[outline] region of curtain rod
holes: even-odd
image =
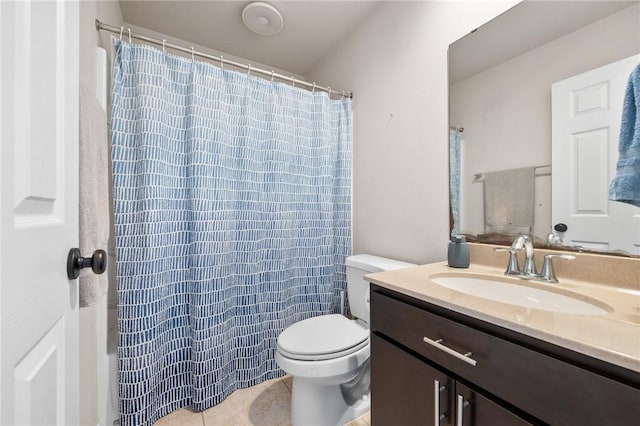
[[[221,64],[225,64],[229,65],[252,72],[289,82],[293,85],[298,85],[313,89],[312,91],[318,90],[344,97],[353,98],[353,92],[337,91],[329,87],[325,87],[297,79],[291,76],[286,76],[275,72],[253,67],[249,64],[247,65],[230,60],[196,51],[191,48],[187,48],[167,42],[168,41],[153,38],[137,33],[132,32],[130,28],[118,27],[101,22],[96,18],[95,23],[96,31],[104,30],[121,36],[126,35],[131,40],[133,38],[176,50],[212,60]]]

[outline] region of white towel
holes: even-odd
[[[91,256],[95,250],[100,249],[107,250],[110,224],[109,218],[108,153],[108,137],[107,114],[96,98],[81,81],[79,93],[79,133],[79,216],[80,250],[83,256]],[[81,271],[79,279],[80,307],[89,306],[94,304],[106,293],[108,286],[107,272],[97,276],[89,268]]]
[[[498,171],[485,173],[484,188],[485,232],[489,233],[494,232],[511,235],[528,234],[532,231],[534,223],[535,186],[535,171],[533,167]]]

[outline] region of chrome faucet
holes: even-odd
[[[542,270],[539,275],[536,269],[534,254],[534,249],[532,240],[526,235],[519,235],[513,242],[510,248],[495,248],[494,251],[507,251],[510,255],[508,265],[504,275],[517,276],[524,279],[532,279],[549,283],[558,283],[552,263],[552,259],[557,258],[569,260],[576,258],[572,255],[562,254],[548,254],[544,256],[544,261]],[[525,260],[522,270],[519,266],[517,256],[518,251],[525,249]]]
[[[526,277],[533,277],[537,276],[537,273],[535,264],[533,243],[531,239],[526,235],[521,235],[515,239],[510,248],[516,252],[524,248],[525,252],[525,259],[523,268],[520,274]]]

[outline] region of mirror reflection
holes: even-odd
[[[466,234],[469,241],[509,245],[516,234],[531,235],[537,245],[640,256],[640,207],[607,200],[609,184],[615,175],[624,90],[630,73],[640,61],[640,6],[639,2],[597,1],[540,2],[525,1],[451,45],[449,51],[450,144],[452,233]]]

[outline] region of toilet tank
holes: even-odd
[[[405,268],[417,266],[414,264],[366,254],[361,254],[348,257],[345,260],[347,281],[348,299],[351,314],[355,317],[369,323],[369,283],[363,278],[366,274]]]

